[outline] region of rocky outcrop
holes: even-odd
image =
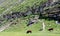
[[[56,18],[57,16],[57,20],[60,16],[60,2],[58,1],[59,2],[54,2],[54,4],[52,4],[49,2],[45,2],[40,4],[39,7],[35,8],[37,7],[34,8],[34,6],[30,7],[26,7],[28,8],[26,12],[13,12],[9,14],[3,15],[3,18],[8,19],[6,20],[13,19],[23,17],[25,17],[31,14],[39,14],[40,13],[39,17],[40,15],[39,19],[40,18],[43,16],[51,18]]]
[[[40,13],[40,17],[41,16],[49,18],[56,20],[58,20],[60,17],[60,2],[59,1],[57,2],[53,2],[55,3],[47,7],[44,7]]]

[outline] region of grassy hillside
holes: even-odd
[[[36,15],[30,15],[32,16],[28,16],[24,18],[23,17],[21,18],[16,19],[15,21],[19,20],[18,21],[16,25],[14,24],[13,23],[10,27],[3,31],[4,32],[26,32],[28,30],[32,30],[34,32],[39,32],[40,29],[42,29],[42,22],[44,21],[46,26],[45,29],[45,31],[48,31],[48,28],[54,28],[54,31],[52,32],[59,33],[58,31],[60,31],[60,27],[59,29],[60,25],[58,24],[56,24],[54,20],[50,20],[50,21],[47,19],[38,19],[38,22],[31,25],[32,26],[27,26],[29,20],[27,19],[30,18],[34,18],[32,17]]]
[[[9,27],[2,32],[0,33],[0,36],[59,36],[60,35],[60,24],[56,24],[56,22],[54,20],[48,20],[48,19],[38,19],[38,22],[37,23],[35,23],[29,26],[26,25],[28,24],[28,21],[30,21],[28,20],[29,18],[33,18],[33,16],[35,16],[35,15],[30,15],[26,17],[17,18],[13,20],[14,23],[11,24],[10,27]],[[14,6],[4,14],[6,14],[10,13],[12,11],[12,12],[26,12],[27,11],[27,7],[31,7],[35,5],[35,7],[37,7],[40,6],[41,3],[46,2],[47,0],[26,0],[19,4],[17,4]],[[11,5],[13,5],[15,2],[17,2],[17,0],[14,0],[12,3],[9,3],[9,4],[7,3],[5,6],[2,6],[0,7],[0,14],[7,9],[6,8],[10,7]],[[42,22],[44,22],[46,27],[45,27],[45,30],[44,31],[40,31],[43,27],[42,27]],[[31,34],[26,34],[26,32],[27,30],[31,30],[32,32]],[[9,24],[11,23],[9,22],[10,20],[7,21],[5,18],[5,23],[3,23],[5,25],[7,22]],[[53,28],[54,30],[52,32],[48,31],[49,28]],[[17,22],[17,24],[14,24],[15,22]],[[6,8],[3,7],[6,7]],[[42,1],[44,1],[42,2]],[[8,0],[7,0],[8,1]],[[11,2],[11,1],[10,2]],[[6,2],[5,3],[6,3]],[[14,3],[13,2],[14,2]],[[3,5],[3,4],[2,5]],[[7,6],[6,5],[7,5]],[[12,20],[12,19],[11,19]],[[0,26],[1,27],[1,26]]]
[[[42,22],[41,21],[44,21],[46,25],[46,30],[49,28],[54,28],[55,31],[59,31],[60,29],[58,28],[60,25],[56,24],[54,20],[48,21],[50,20],[45,19],[47,20],[43,19],[39,19],[40,21],[34,24],[33,25],[28,27],[26,26],[28,22],[27,19],[24,18],[27,18],[31,17],[29,16],[30,17],[26,16],[28,17],[23,18],[22,16],[23,19],[19,18],[18,17],[19,23],[18,21],[17,25],[13,25],[15,24],[11,25],[8,29],[4,30],[6,31],[10,32],[8,31],[14,32],[21,31],[19,32],[23,31],[21,32],[31,29],[29,30],[37,31],[42,28]],[[27,7],[32,7],[35,3],[35,6],[39,5],[38,6],[43,2],[41,1],[46,2],[46,0],[45,1],[43,0],[26,0],[19,5],[14,6],[11,10],[14,11],[21,11],[22,12],[27,10],[26,6]],[[16,19],[15,21],[17,21]],[[23,22],[24,22],[24,23],[23,24]],[[33,30],[33,28],[34,28],[34,29]],[[15,29],[16,29],[16,30],[15,31]]]

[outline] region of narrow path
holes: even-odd
[[[8,28],[9,26],[10,28],[10,25],[14,22],[16,22],[16,20],[14,20],[11,22],[10,23],[10,19],[9,21],[5,23],[6,24],[1,27],[0,28],[0,32],[1,32]]]
[[[6,25],[5,25],[0,28],[0,32],[4,31],[4,30],[10,26],[12,22],[10,23],[6,23]]]

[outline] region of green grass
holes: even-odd
[[[50,32],[38,32],[29,34],[18,32],[2,32],[1,31],[0,36],[60,36],[60,34],[58,34]]]
[[[2,32],[23,32],[28,30],[32,30],[34,32],[38,32],[42,27],[42,22],[41,22],[43,20],[45,23],[46,27],[45,30],[46,28],[45,32],[46,30],[47,32],[48,28],[54,28],[54,31],[58,32],[59,30],[60,32],[60,25],[55,23],[55,21],[53,20],[49,21],[44,19],[40,19],[41,21],[39,21],[36,23],[35,23],[32,25],[28,27],[26,26],[28,22],[26,18],[25,21],[23,18],[23,20],[19,18],[18,20],[20,21],[16,24],[18,25],[13,25],[15,24],[12,25],[7,29]]]
[[[36,23],[35,23],[32,25],[28,27],[26,26],[28,21],[27,22],[27,18],[31,18],[29,17],[34,18],[32,16],[28,16],[24,18],[22,16],[22,20],[21,18],[18,18],[19,22],[18,21],[17,25],[12,24],[11,26],[2,32],[1,31],[0,36],[59,36],[60,34],[60,25],[55,23],[55,21],[53,20],[50,21],[46,19],[47,20],[43,19],[39,19],[40,21],[39,21]],[[13,7],[11,10],[7,11],[7,14],[9,12],[10,14],[10,11],[22,11],[23,12],[27,10],[26,6],[27,8],[27,6],[31,7],[35,4],[36,4],[35,7],[38,5],[41,5],[39,4],[43,1],[45,2],[45,0],[25,0],[22,4],[19,4]],[[41,21],[44,21],[46,26],[45,30],[46,29],[47,30],[43,31],[39,31],[42,27],[42,22]],[[51,32],[50,33],[47,29],[50,28],[51,28],[51,27],[55,29]],[[30,34],[26,34],[27,29],[28,30],[32,30],[32,33]],[[4,11],[5,9],[1,7],[0,9],[0,13]],[[8,7],[10,6],[5,6]],[[7,20],[6,22],[8,23]]]

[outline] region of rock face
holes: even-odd
[[[33,24],[38,22],[38,17],[36,15],[33,20],[31,17],[28,22],[27,26],[29,26]]]
[[[14,12],[9,14],[3,15],[3,18],[8,19],[6,20],[13,19],[23,17],[25,17],[33,13],[29,11],[27,12]]]
[[[59,2],[54,2],[54,4],[49,3],[52,4],[46,7],[47,6],[45,6],[40,13],[40,17],[41,16],[49,18],[56,20],[59,20],[60,18],[60,2],[58,1]],[[46,2],[46,4],[47,4],[47,3]],[[42,12],[42,13],[41,14],[41,12]]]
[[[30,9],[29,7],[26,12],[14,12],[9,14],[3,15],[3,18],[8,19],[13,19],[23,17],[25,17],[31,14],[39,14],[40,13],[39,17],[40,15],[39,19],[40,18],[43,16],[54,19],[58,20],[60,17],[60,5],[59,7],[60,3],[59,0],[58,1],[54,0],[48,0],[48,2],[41,3],[41,5],[38,5],[40,6],[36,8],[35,6],[35,9],[33,5]],[[54,2],[53,4],[51,3]]]

